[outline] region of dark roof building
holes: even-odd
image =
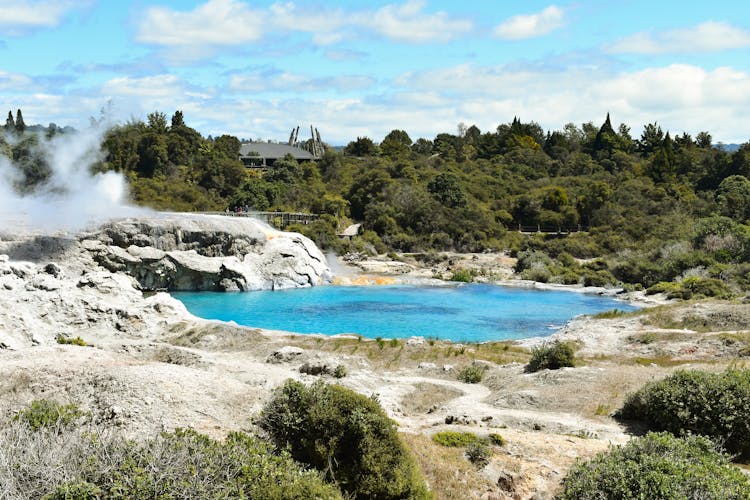
[[[241,144],[240,150],[240,159],[246,166],[259,167],[268,167],[272,166],[277,159],[283,158],[289,154],[299,162],[304,161],[308,161],[318,159],[308,151],[301,148],[286,144],[265,142],[249,142]]]

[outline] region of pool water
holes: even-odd
[[[633,306],[613,298],[565,291],[532,290],[481,284],[455,286],[323,286],[301,289],[239,293],[191,292],[172,293],[176,298],[182,301],[191,313],[202,318],[236,322],[241,325],[302,333],[340,334],[354,333],[371,338],[402,338],[420,336],[467,342],[494,341],[548,335],[577,315],[590,314],[612,309],[633,310]]]

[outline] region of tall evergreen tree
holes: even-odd
[[[15,128],[18,133],[22,135],[26,127],[23,118],[21,109],[18,109],[17,111],[15,123]]]
[[[10,131],[15,130],[15,120],[14,122],[12,111],[8,111],[8,115],[6,119],[5,127],[6,131]]]

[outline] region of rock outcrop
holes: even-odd
[[[165,293],[150,292],[182,290],[240,291],[300,287],[322,284],[329,280],[329,271],[324,256],[312,242],[299,234],[279,232],[253,219],[177,214],[168,214],[158,217],[111,222],[95,230],[77,235],[38,235],[0,239],[0,348],[18,348],[29,345],[51,343],[59,336],[79,336],[101,338],[114,336],[153,337],[166,335],[170,323],[181,321],[191,317],[182,304]]]
[[[167,215],[151,219],[133,219],[109,223],[93,233],[84,236],[81,243],[101,266],[113,272],[123,272],[132,276],[146,289],[221,291],[242,291],[319,285],[330,279],[330,273],[324,256],[310,240],[298,234],[277,231],[253,219],[210,216]]]

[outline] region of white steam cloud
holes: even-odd
[[[49,139],[40,134],[38,142],[33,148],[35,153],[45,158],[51,170],[49,178],[28,193],[20,194],[14,186],[23,178],[20,168],[5,155],[0,153],[0,230],[10,233],[32,231],[77,231],[108,220],[146,213],[147,210],[131,206],[127,202],[127,186],[123,176],[114,172],[91,174],[91,166],[102,159],[101,144],[105,128],[100,126],[83,131],[61,134]],[[7,135],[5,140],[14,146],[16,139]]]

